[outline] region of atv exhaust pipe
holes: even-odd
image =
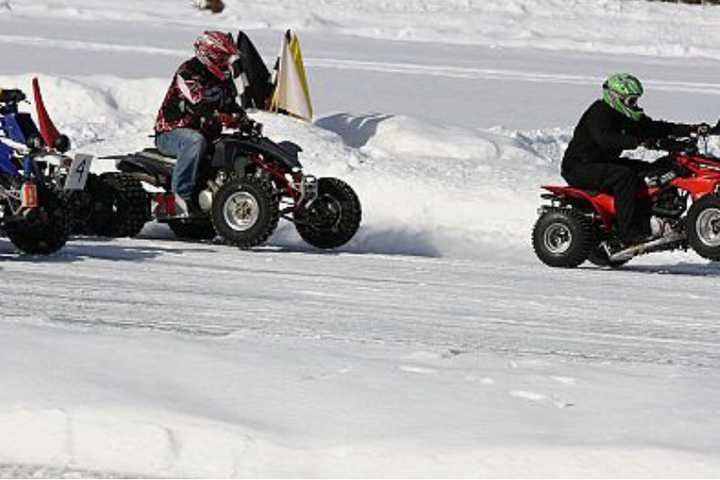
[[[636,256],[655,250],[656,248],[680,241],[684,240],[686,237],[684,234],[676,232],[671,232],[670,234],[638,245],[632,246],[628,248],[612,254],[609,250],[606,242],[602,245],[608,255],[609,260],[612,262],[626,261]]]

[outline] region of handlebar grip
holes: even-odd
[[[17,89],[2,89],[0,92],[0,103],[19,103],[27,98],[25,94],[21,90]]]

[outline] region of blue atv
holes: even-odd
[[[43,172],[45,168],[40,159],[52,150],[46,146],[34,121],[29,113],[19,112],[18,104],[27,98],[21,90],[0,90],[0,228],[20,251],[29,254],[51,254],[63,247],[68,239],[70,225],[66,209],[52,181],[47,181]],[[62,150],[68,147],[67,138],[63,136],[53,148]]]

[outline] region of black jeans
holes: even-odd
[[[569,185],[583,189],[596,190],[614,195],[617,216],[618,234],[621,240],[628,241],[650,234],[650,218],[651,212],[649,202],[639,200],[635,197],[644,184],[643,175],[654,168],[651,163],[635,160],[618,158],[605,161],[577,164],[569,171],[563,171],[562,175]]]

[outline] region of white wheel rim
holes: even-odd
[[[553,223],[546,229],[543,236],[545,249],[551,253],[557,255],[563,254],[567,252],[572,244],[573,238],[572,233],[568,226],[562,223]]]
[[[720,209],[716,208],[707,208],[700,213],[696,221],[696,232],[699,239],[704,245],[711,247],[716,247],[720,246]]]
[[[254,226],[259,218],[260,212],[259,204],[254,196],[247,192],[240,191],[234,193],[228,197],[224,204],[223,211],[225,221],[230,228],[236,231],[243,232],[248,230]]]

